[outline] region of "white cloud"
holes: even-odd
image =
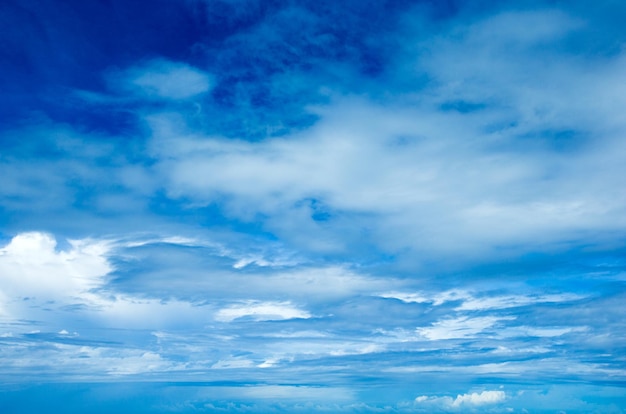
[[[432,303],[435,307],[449,301],[456,301],[465,300],[472,297],[467,291],[453,289],[438,293],[412,292],[391,292],[379,294],[378,296],[384,298],[398,299],[399,300],[406,303]]]
[[[372,344],[362,344],[358,346],[347,349],[335,349],[330,352],[330,355],[334,356],[355,355],[362,355],[366,354],[382,352],[386,350],[385,347],[378,344],[370,343]]]
[[[485,134],[470,124],[464,130],[454,130],[457,116],[429,113],[404,114],[401,111],[372,108],[366,103],[353,108],[340,104],[329,110],[342,117],[341,121],[326,113],[317,127],[298,137],[280,138],[255,143],[229,141],[214,137],[195,137],[173,126],[163,127],[166,118],[153,124],[155,153],[161,160],[157,166],[171,197],[187,197],[200,204],[225,200],[227,214],[249,220],[259,212],[268,216],[266,225],[282,237],[316,250],[339,251],[345,248],[341,239],[350,236],[349,231],[353,224],[340,214],[333,218],[332,211],[375,214],[376,221],[367,223],[375,232],[374,238],[383,247],[398,247],[406,243],[419,251],[460,252],[471,255],[508,242],[516,245],[552,243],[590,229],[605,229],[626,226],[621,214],[625,201],[613,192],[597,192],[596,183],[606,178],[613,182],[613,173],[606,177],[600,172],[581,176],[578,171],[602,156],[599,152],[568,156],[567,164],[559,153],[533,154],[505,149],[499,152],[489,148],[496,137],[479,138]],[[326,203],[332,219],[338,220],[332,230],[312,220],[313,209],[304,200],[314,198]],[[401,147],[391,144],[397,135],[416,137],[411,144]],[[578,181],[578,192],[562,191]],[[552,170],[553,180],[545,181],[542,177]],[[419,239],[401,236],[416,233],[421,235]],[[333,229],[349,230],[338,235]],[[460,145],[458,140],[474,143]],[[357,124],[368,124],[365,130]]]
[[[505,362],[478,364],[461,365],[457,363],[450,364],[426,365],[427,364],[396,366],[383,370],[387,372],[408,374],[429,373],[444,373],[448,376],[487,376],[502,375],[522,377],[539,377],[566,375],[578,375],[582,377],[592,378],[596,375],[601,375],[626,378],[626,370],[618,368],[608,368],[604,365],[578,361],[568,357],[542,357],[546,352],[542,349],[529,349],[527,354],[538,354],[531,359],[513,360]],[[509,353],[508,350],[503,350],[502,353]]]
[[[177,100],[187,99],[209,91],[212,86],[212,78],[202,71],[184,63],[173,62],[164,60],[155,60],[120,73],[110,76],[110,80],[113,86],[121,90],[139,94],[144,97]]]
[[[408,247],[420,257],[443,253],[460,259],[510,251],[548,246],[560,247],[563,241],[584,240],[588,232],[611,239],[617,229],[626,229],[626,197],[618,177],[626,175],[618,109],[625,99],[611,88],[624,84],[623,59],[611,59],[600,69],[559,49],[561,40],[582,27],[579,21],[561,12],[547,10],[536,12],[511,12],[474,22],[458,31],[426,39],[417,50],[408,50],[405,59],[412,62],[413,78],[421,70],[431,81],[418,96],[411,91],[391,103],[381,106],[365,99],[337,98],[327,106],[313,109],[321,119],[303,133],[251,142],[203,135],[172,114],[154,113],[147,118],[152,129],[151,151],[158,161],[155,168],[170,196],[189,200],[193,206],[219,202],[228,216],[251,221],[263,214],[265,226],[284,240],[317,251],[343,251],[362,239],[361,229],[368,228],[370,241],[383,249],[397,250]],[[454,102],[474,103],[485,108],[465,113],[440,108]],[[332,226],[314,220],[313,198],[328,211]],[[532,52],[540,45],[553,54],[539,60]],[[554,138],[561,133],[573,133],[573,138]],[[521,30],[531,26],[537,30]]]
[[[208,319],[206,308],[184,301],[159,298],[144,298],[107,291],[107,276],[115,269],[108,258],[114,254],[114,249],[126,243],[112,240],[68,240],[68,248],[58,249],[56,240],[52,235],[39,232],[19,233],[5,246],[0,249],[0,311],[10,319],[31,319],[49,321],[70,317],[65,308],[79,305],[81,317],[111,327],[134,327],[155,328],[161,326],[200,324]],[[177,238],[170,241],[184,241]]]
[[[7,344],[3,349],[3,374],[16,374],[20,376],[39,375],[44,372],[48,372],[68,378],[87,380],[110,378],[110,376],[120,376],[137,375],[149,373],[161,373],[184,368],[184,364],[171,361],[156,352],[133,347],[115,346],[93,346],[81,344],[71,344],[48,342],[42,347],[40,343],[23,341]]]
[[[155,277],[144,277],[144,288],[146,292],[153,290],[161,293],[165,288],[175,297],[185,298],[196,297],[200,300],[233,301],[250,298],[250,292],[254,292],[253,298],[260,301],[285,301],[292,300],[299,303],[323,303],[330,300],[343,298],[359,294],[369,295],[385,287],[402,286],[403,282],[399,279],[375,277],[361,274],[340,266],[287,266],[274,268],[234,269],[209,269],[190,266],[187,268],[185,263],[175,262],[166,264],[154,271]],[[166,275],[176,274],[176,278],[161,276],[161,272]],[[180,274],[180,267],[186,267],[185,274]],[[228,257],[237,260],[237,256],[229,253]],[[194,254],[210,254],[209,251]],[[146,262],[152,259],[146,257]]]
[[[0,249],[0,291],[13,298],[33,298],[53,300],[63,298],[67,300],[73,297],[82,295],[95,288],[102,286],[105,277],[113,268],[106,258],[111,246],[109,242],[92,240],[69,240],[69,248],[65,250],[58,250],[56,241],[52,235],[36,232],[18,234],[7,245]]]
[[[531,58],[525,50],[552,51],[559,49],[556,42],[576,28],[576,23],[563,14],[539,12],[501,15],[474,23],[456,33],[443,33],[412,68],[431,81],[424,89],[410,91],[394,103],[340,97],[317,111],[319,123],[301,133],[251,142],[206,135],[165,113],[151,116],[152,135],[147,142],[154,163],[128,170],[115,180],[148,198],[162,182],[169,196],[178,197],[192,207],[215,204],[231,219],[256,221],[263,216],[263,227],[297,252],[301,246],[318,251],[370,255],[359,243],[399,251],[408,245],[407,256],[433,258],[440,253],[455,258],[514,250],[526,244],[542,249],[547,244],[584,240],[595,244],[587,235],[618,234],[625,228],[624,164],[623,127],[623,59],[608,57],[600,69],[569,55],[560,63],[554,54],[546,59]],[[131,277],[135,294],[112,291],[126,281],[123,274],[109,286],[103,285],[115,262],[108,260],[110,246],[100,241],[83,241],[58,249],[52,237],[35,233],[16,236],[0,253],[0,284],[3,314],[27,317],[33,313],[16,299],[28,297],[52,308],[81,303],[80,317],[101,327],[176,328],[182,332],[178,344],[165,343],[180,356],[225,350],[244,356],[208,355],[213,368],[269,368],[305,359],[334,358],[344,371],[403,365],[405,349],[416,365],[422,354],[413,345],[449,353],[451,369],[463,365],[467,375],[534,373],[534,355],[520,362],[479,366],[473,374],[471,363],[503,360],[508,353],[551,355],[553,343],[567,341],[583,328],[563,326],[562,313],[549,316],[555,327],[505,327],[512,318],[456,316],[543,303],[564,303],[582,298],[572,294],[506,294],[457,290],[438,292],[405,290],[417,280],[426,291],[433,279],[408,274],[403,282],[390,277],[369,278],[341,266],[287,268],[295,262],[255,251],[235,252],[213,245],[224,266],[214,271],[206,261],[189,264],[189,273],[175,261],[163,261],[166,268],[146,266]],[[122,72],[119,87],[136,100],[189,100],[211,90],[210,76],[184,64],[155,61]],[[120,373],[167,370],[172,366],[160,352],[145,350],[116,355],[81,349],[79,355],[120,367]],[[445,397],[449,407],[495,404],[505,398],[501,391],[483,391]],[[332,311],[341,307],[340,317],[272,324],[297,327],[295,331],[274,332],[265,323],[238,337],[239,331],[252,325],[229,322],[304,319]],[[407,314],[400,303],[371,299],[376,293],[405,302],[441,306],[427,315]],[[196,247],[209,245],[191,238],[156,239],[114,246],[129,249],[159,242]],[[187,341],[184,323],[198,327],[217,320],[208,330],[224,335]],[[567,346],[559,348],[560,361],[542,362],[554,373],[572,359],[590,357],[583,351],[569,355]],[[561,142],[564,148],[551,148],[554,140],[541,136],[570,130],[581,143]],[[72,343],[69,332],[83,330],[63,320],[48,329]],[[389,358],[341,358],[347,355],[369,354],[389,350]],[[474,348],[439,340],[476,338]],[[371,327],[386,326],[385,337],[367,337]],[[478,109],[464,113],[453,106],[460,103],[475,103]],[[12,183],[9,195],[34,190]],[[187,301],[190,292],[204,299],[202,307]],[[317,207],[328,214],[328,222],[314,220]],[[524,324],[543,315],[523,314]],[[138,277],[147,268],[160,277]],[[173,221],[173,227],[190,218],[195,213]],[[419,367],[434,372],[447,367]],[[109,204],[125,205],[113,196]],[[524,340],[502,340],[519,334]],[[587,367],[597,376],[599,365]],[[271,395],[286,391],[265,389]],[[155,295],[178,297],[168,301]],[[443,314],[451,306],[457,314]],[[421,396],[418,404],[432,399]]]
[[[259,368],[270,368],[276,366],[280,361],[280,359],[276,358],[270,358],[268,359],[267,359],[263,362],[261,364],[257,365]]]
[[[384,286],[399,285],[403,282],[393,278],[378,278],[360,274],[340,266],[331,266],[327,267],[303,267],[272,272],[272,274],[252,274],[247,277],[247,286],[254,287],[255,291],[262,292],[270,290],[275,294],[280,294],[296,298],[305,298],[309,301],[334,299],[362,293],[367,294]]]
[[[461,311],[496,309],[502,309],[544,303],[557,303],[574,301],[582,299],[586,296],[568,293],[560,294],[536,295],[520,295],[471,297],[466,300],[456,309]]]
[[[231,358],[229,359],[219,360],[211,366],[211,369],[228,369],[249,368],[256,366],[253,361],[245,358]]]
[[[477,405],[494,404],[499,403],[505,400],[506,396],[505,391],[484,391],[480,393],[462,394],[457,396],[452,405],[456,407],[464,405]]]
[[[215,314],[215,319],[222,322],[230,322],[237,319],[246,317],[256,321],[279,320],[298,318],[306,319],[311,318],[311,314],[296,307],[289,302],[268,302],[249,301],[229,306],[221,309]]]
[[[282,338],[268,343],[266,352],[270,353],[270,358],[274,360],[286,360],[319,358],[330,357],[339,357],[353,355],[363,355],[384,352],[387,347],[374,341],[367,337],[363,338],[348,338],[341,336],[337,337],[321,338],[301,338],[297,339],[291,338]]]
[[[429,303],[435,306],[439,306],[447,302],[454,302],[458,301],[462,303],[454,309],[458,311],[472,311],[496,309],[503,309],[524,306],[542,303],[557,303],[575,301],[585,298],[586,296],[571,293],[549,294],[505,295],[499,295],[488,291],[480,292],[475,292],[456,289],[453,289],[437,293],[429,292],[390,292],[379,294],[378,297],[397,299],[406,303]]]
[[[162,372],[170,370],[177,366],[173,363],[162,358],[158,353],[147,351],[135,351],[133,354],[119,358],[102,358],[105,362],[108,359],[113,359],[114,364],[109,365],[108,373],[114,375],[129,375],[153,372]],[[101,357],[95,356],[100,359]]]
[[[108,327],[157,329],[175,326],[200,326],[212,319],[228,322],[241,318],[256,320],[278,320],[313,317],[311,313],[293,304],[293,300],[313,304],[361,293],[368,293],[400,281],[366,277],[340,267],[283,269],[270,272],[256,271],[243,273],[239,270],[227,271],[218,277],[205,278],[209,270],[192,268],[183,276],[175,278],[146,278],[140,294],[125,292],[108,283],[109,274],[113,271],[112,258],[117,257],[134,260],[132,249],[161,243],[174,244],[178,246],[207,247],[218,257],[225,256],[238,260],[238,254],[216,243],[183,237],[128,237],[117,240],[81,240],[69,241],[69,247],[59,250],[53,236],[43,233],[24,233],[14,237],[0,252],[0,314],[10,319],[22,318],[46,321],[58,318],[81,318]],[[256,300],[241,301],[255,291]],[[216,303],[231,303],[220,309]],[[162,296],[164,287],[169,292],[166,298]],[[159,281],[165,285],[153,285]],[[172,266],[181,265],[175,261]]]
[[[577,332],[585,332],[590,328],[583,326],[564,327],[560,326],[537,327],[525,326],[520,326],[516,327],[512,327],[504,329],[498,334],[502,337],[513,337],[517,336],[530,337],[538,337],[542,338],[547,337],[556,337]]]
[[[499,346],[491,353],[498,355],[510,355],[539,354],[551,352],[551,348],[541,346],[527,347],[513,347]]]
[[[503,391],[483,391],[479,393],[476,392],[464,394],[460,394],[455,398],[446,396],[442,397],[430,396],[419,396],[414,399],[417,404],[431,404],[438,405],[450,408],[457,409],[464,407],[481,406],[502,403],[506,398],[506,393]]]
[[[263,335],[263,336],[271,338],[306,338],[310,339],[317,338],[326,338],[330,336],[330,334],[326,332],[317,331],[313,330],[306,330],[304,331],[285,331],[273,332]]]
[[[187,301],[135,297],[131,295],[123,295],[119,294],[111,295],[105,293],[101,295],[92,295],[87,298],[90,308],[83,313],[88,316],[95,322],[106,327],[152,329],[181,327],[201,326],[210,319],[211,309],[205,306],[199,306]]]
[[[445,319],[434,323],[429,327],[422,327],[415,329],[418,334],[430,340],[441,340],[466,338],[475,336],[487,330],[492,327],[500,321],[505,320],[514,320],[514,317],[495,317],[491,316],[479,317],[472,317],[463,316],[452,319]]]

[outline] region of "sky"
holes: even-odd
[[[0,3],[0,395],[1,413],[362,413],[626,413],[626,63],[626,3],[618,0],[411,0],[148,0],[5,0]]]

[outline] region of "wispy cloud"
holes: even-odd
[[[483,317],[462,317],[451,319],[446,319],[433,323],[431,327],[425,327],[417,328],[416,332],[420,335],[430,340],[469,338],[474,337],[490,329],[500,321],[505,320],[512,320],[516,318],[512,317],[496,317],[487,316]]]
[[[397,299],[406,303],[428,303],[434,306],[440,306],[448,302],[461,303],[454,309],[458,311],[475,311],[495,309],[503,309],[519,307],[543,303],[555,303],[568,302],[580,300],[585,298],[585,296],[570,293],[523,295],[508,295],[502,296],[495,292],[486,291],[484,292],[472,292],[455,289],[431,294],[424,292],[390,292],[380,294],[380,297],[385,298]]]
[[[129,94],[135,98],[152,99],[181,100],[193,97],[210,91],[213,82],[210,76],[204,72],[185,63],[173,62],[165,60],[153,60],[141,65],[133,67],[121,73],[113,73],[109,74],[109,80],[114,90]]]

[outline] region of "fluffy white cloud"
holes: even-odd
[[[91,240],[69,240],[69,247],[64,250],[57,249],[57,242],[50,234],[36,232],[18,234],[5,246],[0,249],[0,291],[6,295],[15,298],[35,298],[53,300],[78,296],[100,286],[104,283],[104,277],[113,269],[106,257],[111,247],[110,242]]]
[[[459,394],[453,402],[452,405],[456,407],[464,405],[479,405],[492,404],[499,403],[505,400],[506,396],[504,391],[484,391],[480,393]]]
[[[207,318],[207,309],[185,301],[137,297],[108,291],[107,277],[114,269],[109,259],[115,248],[125,244],[112,240],[69,240],[67,248],[59,249],[55,238],[49,234],[39,232],[19,233],[5,246],[0,249],[0,311],[10,319],[63,320],[77,307],[81,319],[87,318],[93,322],[112,327],[135,327],[152,328],[175,325],[203,323]]]
[[[460,394],[455,398],[446,396],[442,397],[430,396],[419,396],[414,399],[417,404],[426,404],[439,405],[454,409],[459,409],[463,407],[481,406],[500,403],[506,400],[506,393],[503,391],[483,391],[479,393],[475,392],[472,393]]]

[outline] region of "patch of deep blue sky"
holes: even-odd
[[[623,98],[626,7],[619,2],[363,1],[25,1],[9,0],[0,4],[0,132],[0,236],[0,319],[1,412],[38,412],[53,405],[71,412],[172,412],[303,412],[332,411],[447,412],[491,410],[495,412],[623,412],[625,371],[625,239]],[[165,90],[150,82],[155,76],[166,84]]]
[[[375,4],[352,3],[340,8],[329,2],[288,3],[280,2],[216,2],[200,4],[161,2],[147,9],[143,3],[66,2],[61,5],[50,2],[6,2],[3,8],[5,38],[3,48],[5,71],[2,88],[7,92],[5,114],[20,115],[45,108],[47,114],[62,120],[82,121],[89,126],[118,132],[133,121],[126,118],[122,107],[103,115],[98,108],[76,108],[76,101],[62,102],[51,100],[51,96],[68,95],[72,89],[106,90],[102,72],[113,67],[123,67],[135,64],[137,60],[161,57],[188,62],[210,70],[219,80],[210,97],[220,108],[239,109],[246,105],[274,112],[286,104],[293,110],[282,111],[282,117],[301,111],[302,102],[295,98],[301,94],[292,94],[288,97],[275,96],[282,91],[272,91],[270,82],[273,75],[287,72],[294,74],[313,72],[316,77],[328,63],[346,61],[357,66],[360,72],[374,74],[382,69],[385,50],[379,45],[366,43],[375,39],[377,33],[388,30],[402,10],[412,6],[407,2],[394,2]],[[224,128],[232,134],[237,134],[231,128]]]

